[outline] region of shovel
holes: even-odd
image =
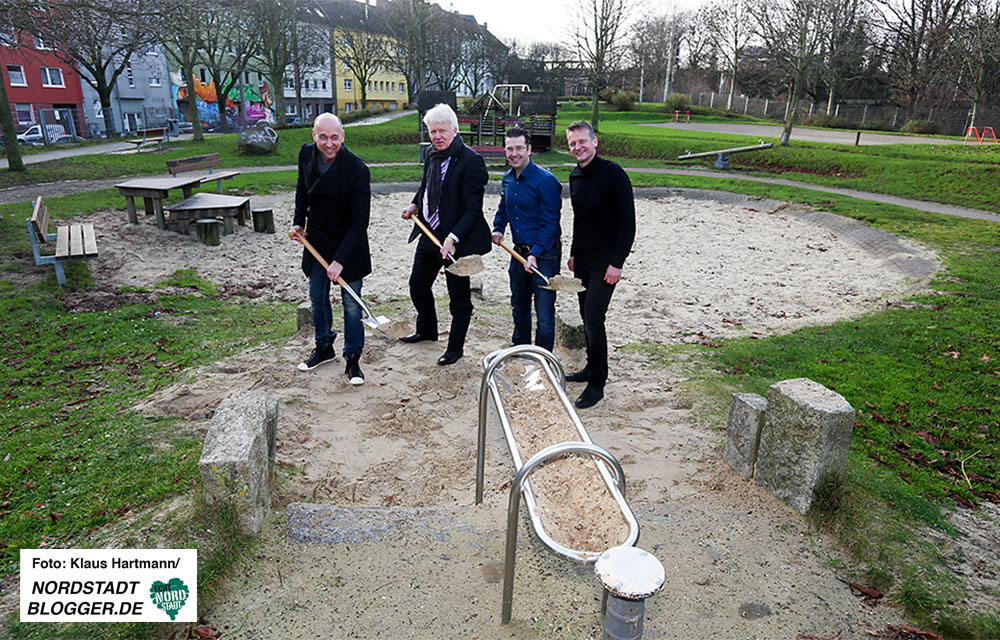
[[[480,255],[471,255],[457,259],[452,255],[448,255],[453,264],[445,269],[454,275],[466,277],[477,274],[484,270],[484,266]],[[411,218],[421,230],[437,247],[441,248],[442,244],[429,228],[420,220],[418,215],[414,214]]]
[[[545,283],[545,288],[549,290],[576,293],[586,291],[579,278],[556,275],[549,278],[542,274],[536,267],[532,266],[531,271],[541,278]],[[527,260],[518,253],[510,248],[502,242],[496,243],[522,264],[527,266]]]
[[[336,282],[359,304],[365,315],[362,319],[363,323],[369,327],[396,338],[403,337],[409,333],[409,328],[406,323],[399,321],[392,321],[384,316],[375,316],[359,295],[354,291],[342,277],[338,276]],[[328,269],[329,265],[319,253],[303,235],[299,235],[299,240],[314,257],[324,268]]]

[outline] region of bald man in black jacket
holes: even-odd
[[[340,277],[360,296],[363,277],[371,273],[372,267],[367,231],[370,217],[370,172],[364,162],[344,146],[344,131],[339,119],[334,114],[324,113],[316,118],[312,132],[314,143],[302,145],[299,155],[294,220],[289,235],[294,241],[305,235],[317,251],[330,265],[326,270],[307,250],[303,249],[302,268],[308,278],[316,345],[310,357],[297,367],[306,372],[336,358],[333,344],[338,334],[332,330],[332,309],[330,301],[330,283]],[[351,296],[342,290],[341,295],[344,311],[345,335],[343,353],[346,363],[345,372],[351,385],[360,385],[365,381],[358,362],[365,342],[361,308]]]

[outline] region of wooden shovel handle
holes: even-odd
[[[411,218],[414,222],[422,231],[426,235],[433,241],[438,248],[443,248],[442,244],[429,228],[420,220],[418,213],[414,213]],[[458,262],[453,254],[449,254],[449,257],[452,263]]]
[[[501,241],[497,243],[499,246],[505,250],[512,256],[516,259],[523,265],[527,265],[527,260],[522,256],[518,253],[509,247]]]
[[[303,234],[298,235],[300,241],[305,247],[323,267],[325,269],[329,270],[329,264],[309,242]],[[349,288],[348,284],[343,278],[338,275],[336,282],[341,286],[345,288]]]

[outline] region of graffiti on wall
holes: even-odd
[[[265,120],[274,123],[274,112],[273,97],[266,82],[260,87],[250,85],[233,87],[227,94],[224,103],[224,112],[229,124],[243,124],[240,112],[240,104],[245,105],[246,121]],[[214,82],[203,84],[194,76],[193,87],[199,118],[203,123],[218,124],[220,120],[220,107]],[[183,83],[179,73],[171,73],[172,84],[175,100],[180,101],[188,99],[188,86]]]

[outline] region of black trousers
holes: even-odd
[[[432,287],[435,280],[444,265],[438,248],[424,236],[418,240],[409,282],[410,296],[417,312],[416,331],[419,335],[438,336],[438,324]],[[457,276],[445,271],[449,301],[449,308],[452,318],[447,351],[463,353],[464,344],[474,307],[471,300],[470,278]]]
[[[604,261],[588,264],[574,257],[574,275],[581,280],[586,289],[578,294],[581,315],[585,328],[587,362],[585,367],[589,374],[589,384],[603,389],[608,377],[607,339],[605,325],[606,315],[615,286],[604,281],[607,265]]]

